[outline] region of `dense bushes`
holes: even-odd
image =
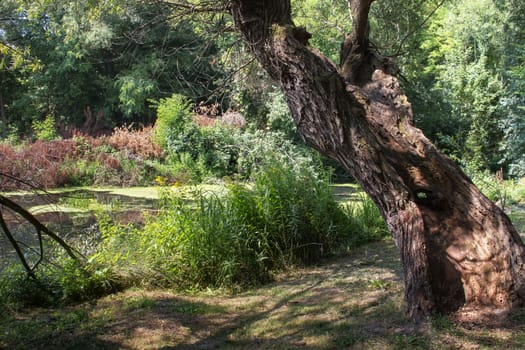
[[[78,154],[74,140],[64,140],[48,142],[39,140],[34,143],[27,146],[14,147],[7,144],[0,143],[0,172],[9,176],[0,176],[0,189],[5,190],[24,188],[23,184],[19,183],[16,179],[20,179],[26,182],[41,186],[47,188],[56,186],[64,183],[67,176],[67,168],[61,166],[74,154]]]
[[[97,185],[135,185],[152,183],[154,178],[163,170],[157,163],[162,154],[162,150],[151,141],[152,127],[144,128],[137,130],[123,127],[115,129],[110,136],[96,138],[79,134],[70,139],[49,141],[39,140],[33,143],[25,143],[15,146],[5,143],[0,143],[0,179],[0,190],[13,190],[25,188],[29,185],[40,188],[51,188],[63,186]]]
[[[175,94],[169,98],[161,99],[157,107],[157,119],[154,134],[154,141],[161,147],[167,150],[169,149],[176,153],[186,151],[186,147],[191,148],[195,141],[192,136],[198,133],[197,126],[192,122],[191,115],[191,105],[189,100],[181,95]]]
[[[46,260],[36,271],[37,280],[28,279],[21,267],[4,268],[0,281],[0,308],[52,304],[90,299],[126,286],[150,286],[182,289],[191,288],[252,286],[271,280],[274,273],[296,265],[314,263],[362,243],[382,238],[387,232],[377,208],[368,200],[359,200],[343,206],[335,201],[328,174],[322,171],[319,161],[293,153],[264,152],[260,154],[247,182],[230,182],[223,186],[215,186],[215,191],[207,191],[205,187],[184,187],[168,186],[160,187],[159,212],[157,216],[148,216],[143,226],[116,224],[111,218],[111,214],[104,210],[98,211],[99,243],[90,243],[87,250],[80,241],[78,247],[88,258],[80,265],[53,249],[47,251]]]
[[[184,180],[196,183],[203,181],[206,177],[221,177],[234,174],[237,170],[236,163],[239,144],[242,135],[237,129],[224,126],[219,123],[214,125],[199,127],[192,117],[191,112],[192,107],[190,103],[185,97],[176,94],[171,97],[160,101],[157,107],[157,120],[154,131],[154,141],[168,154],[167,163],[176,168],[177,180]]]
[[[40,265],[35,271],[36,278],[28,277],[25,269],[20,265],[15,264],[3,269],[0,278],[0,311],[5,311],[4,308],[13,309],[30,306],[47,306],[89,300],[117,290],[121,288],[120,282],[109,267],[96,266],[91,261],[83,262],[75,261],[49,246],[47,246],[46,262]]]
[[[272,150],[276,153],[298,152],[311,155],[312,151],[307,151],[294,144],[291,136],[292,128],[271,127],[271,130],[246,131],[223,122],[219,119],[197,116],[206,119],[205,125],[198,125],[195,119],[191,114],[192,107],[186,98],[176,94],[171,97],[160,101],[157,106],[158,119],[154,131],[154,140],[167,154],[166,162],[173,170],[176,182],[188,182],[199,183],[208,178],[236,177],[247,178],[260,161],[260,154]],[[272,120],[278,125],[284,124],[286,119],[282,112],[276,111]],[[291,118],[288,114],[288,122],[291,123]]]
[[[17,268],[6,270],[4,288],[0,288],[0,297],[7,302],[19,302],[26,305],[88,299],[125,285],[151,285],[181,288],[226,287],[253,285],[269,280],[275,272],[297,264],[313,263],[363,242],[382,237],[387,232],[377,209],[371,202],[361,201],[354,205],[342,206],[335,201],[327,173],[318,156],[311,150],[296,144],[291,139],[292,132],[282,102],[272,115],[270,130],[247,131],[217,122],[207,126],[198,126],[190,114],[191,106],[183,96],[175,95],[158,103],[158,120],[154,128],[139,129],[118,128],[109,136],[95,138],[78,134],[70,140],[41,141],[15,146],[0,143],[3,156],[0,160],[0,171],[9,175],[0,177],[0,186],[5,189],[21,187],[15,177],[39,187],[103,184],[134,185],[156,182],[161,187],[160,210],[158,215],[148,217],[142,227],[114,223],[106,212],[98,212],[98,224],[101,234],[99,245],[90,247],[85,265],[76,265],[67,259],[58,257],[54,263],[42,265],[37,272],[38,280],[27,280]],[[179,184],[198,183],[209,178],[221,179],[220,191],[184,190]],[[22,291],[32,291],[27,296]]]
[[[286,154],[300,150],[285,132],[271,131],[245,131],[218,121],[208,126],[198,126],[191,115],[191,106],[188,100],[179,94],[162,100],[157,105],[158,120],[155,126],[137,129],[126,127],[116,128],[110,136],[93,137],[78,133],[70,139],[54,139],[54,127],[44,123],[38,125],[40,139],[32,143],[26,142],[15,145],[6,142],[0,143],[0,175],[0,190],[14,190],[30,186],[48,188],[68,186],[109,185],[129,186],[154,184],[157,178],[162,178],[164,183],[199,183],[210,178],[236,177],[247,178],[260,161],[260,153],[271,149]],[[299,153],[308,155],[313,152],[302,149]],[[274,119],[282,123],[283,116],[278,115]]]
[[[500,207],[504,208],[508,205],[517,204],[525,204],[525,188],[524,186],[525,178],[518,180],[504,180],[501,173],[495,175],[488,172],[480,172],[468,171],[467,172],[477,187],[491,200],[497,203]]]

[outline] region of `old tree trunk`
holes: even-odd
[[[368,12],[373,0],[348,0],[353,16],[353,32],[345,38],[341,48],[341,60],[337,66],[308,44],[310,33],[292,23],[289,0],[232,0],[230,6],[236,28],[260,63],[282,88],[299,131],[308,144],[341,163],[378,205],[399,250],[404,268],[405,290],[409,317],[416,320],[435,311],[454,311],[464,306],[472,309],[507,310],[525,301],[524,247],[519,236],[506,215],[480,192],[455,163],[438,151],[414,124],[411,105],[397,83],[395,65],[370,49],[368,42]]]

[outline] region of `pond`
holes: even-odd
[[[85,188],[56,190],[48,192],[13,192],[3,194],[30,212],[41,222],[68,242],[73,242],[84,249],[94,246],[99,234],[96,218],[96,214],[107,213],[117,223],[142,225],[145,215],[154,215],[158,210],[157,204],[158,200],[157,188],[153,187],[108,189],[92,188]],[[2,213],[10,231],[22,249],[24,254],[29,261],[36,261],[39,254],[39,242],[36,229],[19,215],[6,208],[2,208]],[[17,258],[15,250],[5,235],[1,234],[0,239],[0,272]]]

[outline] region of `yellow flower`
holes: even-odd
[[[166,178],[165,178],[161,176],[157,176],[155,179],[155,183],[160,186],[164,186],[166,183]]]

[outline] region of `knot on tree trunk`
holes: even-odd
[[[341,45],[339,67],[339,71],[347,83],[355,85],[361,86],[370,81],[374,72],[378,69],[387,74],[393,76],[397,76],[399,72],[399,68],[391,59],[380,54],[367,38],[366,40],[359,40],[353,33],[346,35],[345,39]]]

